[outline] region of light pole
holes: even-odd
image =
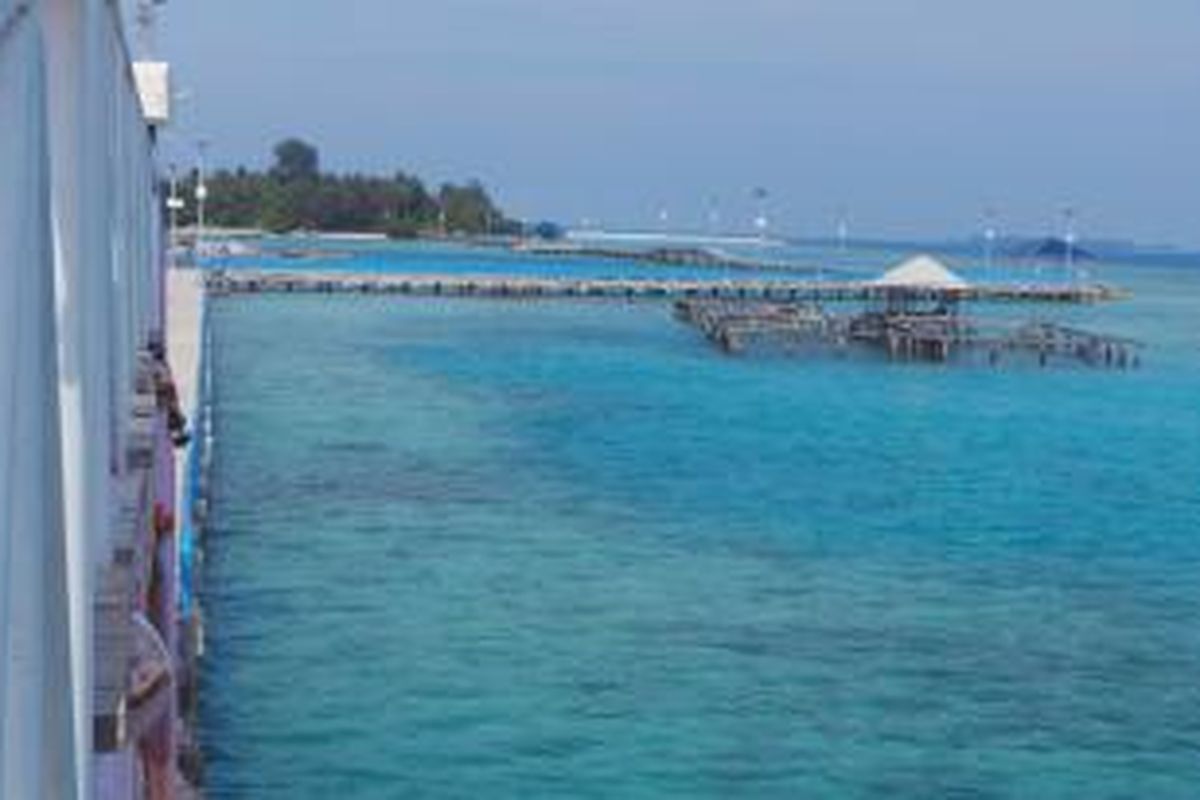
[[[995,244],[997,237],[997,230],[995,222],[995,211],[989,208],[985,213],[984,244],[985,251],[984,256],[984,270],[985,278],[994,278],[993,272]]]
[[[849,228],[849,212],[845,206],[839,206],[835,212],[835,232],[837,255],[832,259],[838,267],[844,268],[847,263]],[[823,277],[820,273],[819,279]]]
[[[709,199],[707,218],[707,225],[709,236],[718,236],[720,233],[720,211],[718,198],[713,197]]]
[[[767,205],[769,193],[765,188],[757,187],[752,192],[752,196],[756,204],[755,217],[753,221],[753,225],[761,241],[766,241],[769,225],[769,221]]]
[[[760,213],[754,220],[754,225],[760,240],[765,241],[767,238],[769,226],[769,220],[765,214]]]
[[[840,209],[838,215],[836,233],[839,253],[843,256],[845,256],[848,246],[849,225],[847,213],[845,209]]]
[[[1065,253],[1064,264],[1068,281],[1075,280],[1076,276],[1074,268],[1076,239],[1075,216],[1075,211],[1072,207],[1068,207],[1063,210],[1064,224],[1064,237]]]
[[[169,214],[169,225],[168,252],[171,257],[171,263],[175,266],[175,253],[177,234],[178,212],[184,208],[184,200],[178,196],[178,181],[176,164],[172,163],[169,167],[169,194],[166,203]]]
[[[205,210],[208,193],[205,174],[205,157],[209,142],[205,139],[199,139],[196,144],[198,156],[197,169],[197,181],[195,189],[195,198],[197,202],[197,220],[194,250],[198,267],[203,250],[202,246],[205,226]]]

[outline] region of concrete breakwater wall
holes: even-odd
[[[529,298],[685,299],[689,298],[762,299],[821,302],[1007,302],[1090,303],[1120,300],[1127,295],[1119,289],[1101,284],[1037,284],[973,285],[950,287],[901,287],[869,281],[613,279],[581,279],[562,277],[523,277],[379,273],[284,272],[261,270],[210,271],[206,278],[207,291],[215,295],[267,293],[342,293]]]
[[[200,602],[201,578],[199,571],[208,512],[208,479],[213,437],[211,410],[211,338],[202,273],[186,269],[173,269],[168,274],[168,354],[174,369],[180,404],[191,435],[186,446],[176,450],[175,477],[176,539],[177,543],[175,600],[178,616],[177,667],[177,716],[180,722],[177,748],[180,782],[175,794],[183,799],[189,796],[182,788],[195,789],[203,784],[203,760],[197,732],[198,724],[201,661],[204,654],[204,625]]]
[[[741,256],[723,250],[707,247],[660,247],[642,250],[627,248],[545,243],[520,244],[512,249],[523,254],[561,258],[595,258],[672,266],[699,267],[723,269],[784,272],[810,274],[820,271],[820,267]]]

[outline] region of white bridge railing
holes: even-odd
[[[0,798],[88,798],[98,794],[93,751],[95,638],[93,605],[100,573],[114,558],[119,486],[126,470],[138,352],[162,329],[162,225],[151,133],[142,117],[119,6],[110,0],[0,0]]]

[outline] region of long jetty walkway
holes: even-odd
[[[1102,284],[982,284],[948,287],[899,287],[868,281],[752,280],[691,280],[651,278],[583,279],[564,277],[521,277],[382,273],[291,272],[237,269],[210,272],[205,279],[208,291],[214,295],[273,293],[337,293],[516,298],[712,299],[757,299],[808,302],[889,302],[897,299],[924,302],[1098,303],[1126,298],[1124,291]]]
[[[607,247],[591,245],[546,243],[522,243],[513,248],[518,252],[533,256],[548,256],[560,258],[595,258],[619,261],[630,261],[667,266],[697,267],[768,272],[783,272],[808,274],[822,271],[819,267],[738,255],[723,249],[712,247],[659,247],[647,249],[635,249],[624,247]]]

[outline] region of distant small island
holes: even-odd
[[[389,237],[511,235],[520,232],[521,224],[507,217],[494,203],[485,187],[476,180],[463,184],[443,183],[435,193],[428,190],[420,178],[400,171],[390,177],[322,172],[317,147],[292,137],[275,145],[273,166],[264,172],[242,168],[219,170],[207,176],[206,224],[218,227],[259,229],[275,233],[306,231],[383,234]],[[193,198],[199,174],[194,170],[181,184],[180,191]],[[192,226],[196,221],[196,208],[190,203],[180,212],[179,224]]]
[[[1092,261],[1097,258],[1093,253],[1063,239],[1055,237],[1046,237],[1041,239],[1021,241],[1014,244],[1007,248],[1007,255],[1012,258],[1021,259],[1029,259],[1041,261],[1066,262],[1069,256],[1073,261]]]

